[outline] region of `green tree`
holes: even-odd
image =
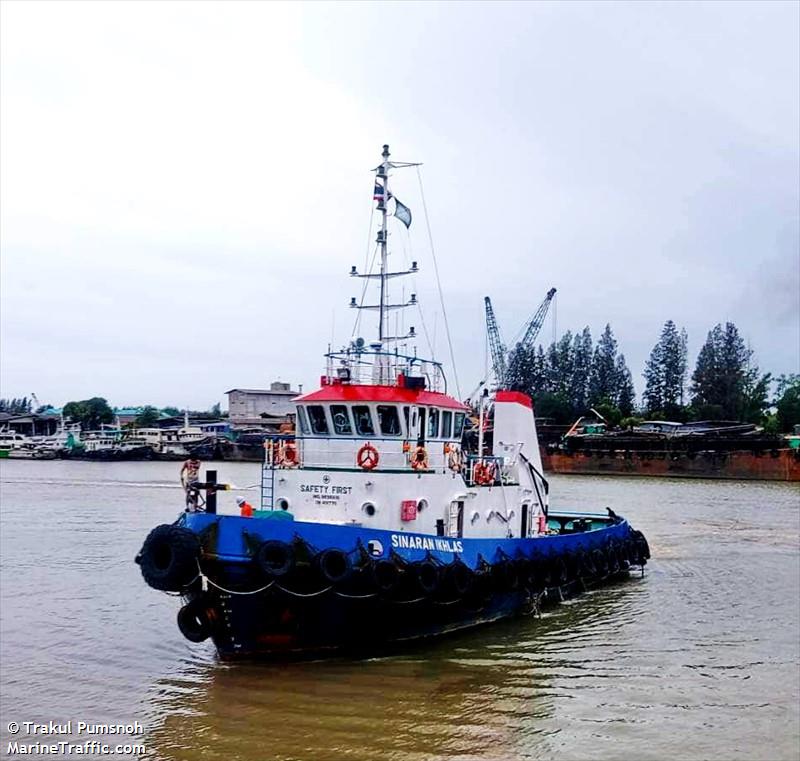
[[[776,397],[774,403],[776,410],[777,424],[781,432],[791,433],[795,425],[800,425],[800,375],[796,374],[778,376],[777,382]]]
[[[617,343],[609,324],[607,324],[603,333],[598,342],[593,354],[588,387],[588,395],[591,406],[596,406],[602,403],[613,403],[616,396],[617,386],[616,357]]]
[[[179,408],[172,406],[168,407],[165,407],[160,410],[165,415],[170,417],[174,417],[180,415],[180,411]]]
[[[588,404],[589,381],[591,370],[593,351],[593,342],[590,329],[587,325],[581,333],[575,335],[572,348],[571,369],[569,388],[569,397],[574,413],[582,414],[587,410]]]
[[[98,429],[101,424],[113,422],[114,416],[113,411],[104,398],[96,397],[87,400],[67,402],[64,406],[63,411],[64,417],[69,419],[73,422],[80,424],[83,431]]]
[[[758,368],[751,363],[753,352],[747,348],[735,325],[729,322],[723,328],[719,323],[709,332],[706,342],[699,353],[695,370],[692,376],[692,404],[696,418],[707,417],[758,422],[767,404],[767,392],[770,381],[770,374],[760,375]]]
[[[632,414],[635,404],[635,390],[631,373],[627,365],[623,354],[619,354],[616,359],[615,364],[615,400],[616,406],[621,413],[620,417],[627,417]]]
[[[554,423],[564,425],[573,422],[574,418],[573,408],[569,400],[564,394],[548,392],[543,392],[536,400],[536,412],[537,418],[547,418],[552,419]]]
[[[546,354],[546,367],[547,389],[552,393],[560,395],[562,399],[571,404],[570,395],[570,389],[573,366],[572,333],[568,330],[558,341],[550,346]]]
[[[148,405],[143,407],[136,417],[134,423],[136,427],[146,428],[155,426],[161,416],[158,409],[152,405]]]
[[[507,373],[507,385],[510,390],[521,391],[536,399],[547,390],[547,381],[545,372],[546,362],[542,348],[539,345],[538,349],[517,347],[512,353],[509,362]]]
[[[654,347],[646,363],[644,375],[646,385],[643,396],[645,408],[649,414],[662,410],[669,419],[683,418],[684,400],[687,371],[687,335],[685,330],[679,331],[672,320],[668,320],[663,327],[658,343]]]

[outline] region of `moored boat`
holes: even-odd
[[[532,401],[523,394],[500,388],[480,398],[479,417],[494,414],[492,443],[479,436],[475,449],[461,446],[468,407],[449,392],[443,366],[409,348],[416,336],[413,326],[390,335],[388,314],[416,304],[416,296],[392,303],[388,286],[397,278],[418,272],[416,261],[405,271],[388,271],[388,207],[407,229],[411,212],[389,192],[389,170],[402,165],[390,162],[386,145],[376,172],[374,193],[381,224],[376,240],[380,271],[350,274],[379,286],[377,304],[351,302],[353,307],[378,313],[377,339],[369,345],[359,338],[340,351],[329,353],[319,389],[295,398],[297,431],[265,440],[260,509],[251,517],[217,514],[215,473],[194,485],[207,491],[205,510],[184,512],[174,524],[157,526],[147,537],[137,559],[146,582],[156,589],[181,593],[186,601],[178,614],[178,627],[188,639],[199,642],[211,637],[222,658],[251,657],[294,658],[344,651],[361,653],[537,611],[541,606],[642,569],[650,556],[645,537],[612,511],[556,513],[549,510],[549,483],[543,474]]]

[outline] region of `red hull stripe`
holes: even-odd
[[[533,409],[533,404],[531,398],[522,392],[512,391],[497,391],[496,396],[496,402],[507,402],[520,404],[530,409]]]
[[[465,405],[453,398],[442,393],[391,386],[369,385],[334,384],[295,398],[294,402],[303,403],[348,401],[353,402],[404,403],[462,410],[468,409]]]

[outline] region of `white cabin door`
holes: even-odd
[[[449,504],[448,512],[447,535],[451,537],[463,537],[463,525],[464,501],[454,501]]]

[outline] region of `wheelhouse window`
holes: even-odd
[[[448,439],[452,437],[452,419],[453,415],[451,411],[446,410],[442,411],[441,432],[441,438]]]
[[[304,407],[298,407],[298,412],[297,416],[300,430],[301,434],[308,435],[309,433],[309,429],[308,422],[305,409]]]
[[[370,410],[368,406],[356,405],[352,409],[357,434],[361,436],[374,436],[375,432],[371,416]]]
[[[330,409],[331,417],[333,423],[334,431],[337,435],[342,435],[347,436],[352,435],[352,427],[347,406],[343,405],[331,405]]]
[[[454,415],[454,424],[453,435],[455,438],[459,438],[462,436],[462,432],[465,420],[465,413],[461,412],[456,412]]]
[[[389,436],[401,436],[401,431],[400,422],[397,408],[395,406],[383,405],[377,405],[377,411],[379,426],[382,435]]]
[[[307,408],[311,429],[314,434],[318,434],[327,435],[329,431],[326,417],[324,407],[316,405]]]
[[[439,417],[439,410],[435,408],[431,408],[428,415],[427,438],[432,439],[438,437]]]

